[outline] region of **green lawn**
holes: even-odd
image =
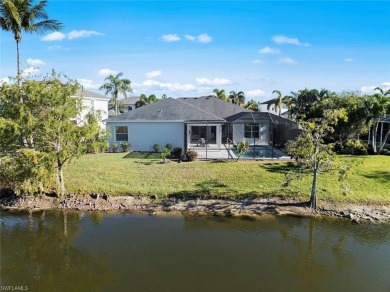
[[[173,163],[162,164],[158,155],[134,153],[129,154],[118,153],[108,154],[86,155],[70,164],[65,171],[65,177],[67,192],[82,194],[89,194],[93,192],[106,193],[113,195],[145,195],[156,194],[160,196],[179,195],[194,195],[236,198],[250,196],[266,197],[271,196],[279,196],[294,197],[305,200],[309,198],[311,177],[306,177],[301,181],[294,181],[288,186],[284,186],[286,172],[291,171],[292,166],[286,162],[255,162],[251,161],[229,162],[205,162],[199,161],[188,163]],[[318,197],[320,201],[325,200],[337,202],[343,202],[371,204],[390,204],[390,156],[361,156],[355,157],[345,156],[341,159],[353,159],[355,163],[349,178],[350,192],[344,196],[336,173],[320,175],[318,183]]]

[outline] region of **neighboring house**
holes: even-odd
[[[80,117],[77,118],[77,123],[83,123],[86,115],[90,112],[97,114],[100,116],[99,124],[102,129],[106,129],[106,125],[102,121],[108,118],[108,106],[109,98],[94,92],[87,90],[83,88],[79,88],[73,97],[82,97],[83,109]]]
[[[260,112],[269,112],[274,114],[279,115],[279,109],[276,109],[275,111],[275,105],[271,105],[271,106],[268,110],[268,104],[274,99],[266,101],[265,102],[259,103],[258,107]],[[283,116],[287,116],[288,109],[286,105],[284,104],[282,104],[281,107],[281,115]]]
[[[131,111],[111,117],[104,121],[112,134],[109,140],[110,145],[126,141],[132,145],[132,149],[138,151],[152,151],[154,143],[164,147],[168,142],[175,147],[190,148],[202,145],[206,142],[211,147],[219,149],[224,148],[224,144],[228,143],[228,139],[237,143],[245,138],[250,144],[263,145],[282,145],[288,139],[292,139],[297,132],[297,127],[295,123],[289,120],[270,113],[255,112],[213,97],[201,97],[197,98],[167,98]]]
[[[130,111],[135,109],[136,108],[135,105],[136,102],[140,100],[138,99],[141,97],[129,97],[124,99],[118,100],[118,101],[123,104],[126,110],[126,111]]]

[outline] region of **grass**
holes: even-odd
[[[116,195],[149,195],[168,196],[193,195],[205,197],[232,197],[230,198],[280,196],[308,200],[311,186],[311,177],[306,177],[300,181],[295,181],[284,187],[285,174],[294,169],[293,163],[283,162],[255,162],[251,161],[229,162],[198,161],[189,163],[173,163],[163,164],[159,154],[146,153],[133,153],[129,154],[119,153],[109,154],[86,155],[66,167],[65,174],[67,192],[82,194],[89,194],[95,192]],[[336,173],[320,174],[318,182],[318,200],[348,203],[377,204],[390,204],[390,156],[344,156],[340,159],[354,160],[352,171],[349,178],[350,192],[344,195]]]

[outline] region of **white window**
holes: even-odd
[[[124,126],[116,126],[116,141],[128,141],[128,127]]]

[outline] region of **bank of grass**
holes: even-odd
[[[181,163],[173,162],[166,164],[162,164],[158,154],[131,153],[131,154],[117,153],[108,154],[86,155],[69,165],[65,171],[67,192],[80,194],[101,193],[107,193],[111,195],[148,195],[155,194],[161,197],[167,196],[196,195],[204,197],[228,197],[233,198],[254,197],[269,197],[276,196],[297,198],[301,200],[308,200],[311,184],[311,177],[304,177],[302,181],[295,181],[284,187],[286,173],[292,171],[294,167],[290,162],[275,162],[233,161],[225,162],[201,161]],[[335,202],[365,204],[390,204],[390,156],[344,156],[340,159],[355,160],[349,179],[350,191],[345,195],[339,182],[337,173],[332,173],[320,175],[318,183],[318,199]]]

